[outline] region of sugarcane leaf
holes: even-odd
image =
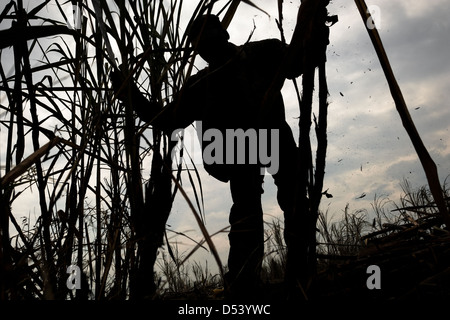
[[[4,18],[7,14],[11,8],[11,7],[15,6],[15,1],[11,0],[5,7],[1,14],[0,15],[0,22],[3,21]]]
[[[104,41],[108,54],[111,59],[110,61],[113,65],[113,66],[117,68],[117,66],[115,60],[115,56],[111,46],[111,44],[107,35],[106,28],[105,24],[102,18],[102,9],[101,11],[99,0],[93,0],[92,2],[94,6],[96,16],[98,25]]]
[[[62,34],[75,35],[75,31],[70,29],[65,26],[59,25],[54,25],[50,26],[27,26],[24,28],[14,26],[8,29],[4,30],[0,30],[0,49],[12,46],[18,41],[24,41],[58,35]]]
[[[50,0],[45,0],[45,1],[33,9],[28,13],[28,18],[34,18],[36,14],[50,2]]]
[[[252,1],[248,0],[234,0],[231,4],[224,17],[221,22],[223,27],[227,29],[232,20],[233,19],[239,5],[242,2],[257,9],[265,14],[270,17],[270,15],[265,11],[253,3]]]

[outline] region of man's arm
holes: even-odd
[[[119,69],[111,73],[111,82],[118,100],[119,100],[125,105],[131,107],[135,111],[139,118],[146,122],[151,122],[162,110],[162,106],[157,103],[153,101],[149,101],[140,91],[136,85],[131,79],[127,81]]]
[[[296,73],[306,71],[302,69],[306,66],[314,68],[321,63],[326,61],[326,48],[329,43],[329,28],[325,23],[329,23],[332,25],[337,22],[337,16],[328,16],[328,12],[326,8],[330,0],[323,0],[319,1],[311,0],[304,0],[300,7],[297,19],[297,23],[285,57],[285,70],[289,73],[287,77],[295,76]]]
[[[153,127],[162,131],[169,135],[171,134],[173,130],[186,127],[199,117],[199,103],[201,100],[201,95],[196,75],[190,78],[178,94],[174,95],[173,101],[169,103],[164,107],[155,101],[148,100],[132,80],[129,80],[127,85],[121,71],[116,71],[111,74],[112,84],[119,100],[124,104],[130,107],[134,110],[141,120],[151,124]]]

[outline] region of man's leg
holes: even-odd
[[[229,220],[231,227],[229,235],[230,247],[228,262],[229,271],[225,276],[227,290],[231,297],[248,297],[252,294],[257,294],[256,288],[260,279],[260,273],[264,252],[264,237],[263,214],[261,202],[262,187],[263,177],[258,166],[244,166],[236,168],[232,174],[230,180],[230,187],[233,203],[230,214]]]

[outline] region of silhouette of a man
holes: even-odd
[[[298,64],[282,71],[281,67],[287,48],[281,41],[274,39],[246,43],[240,47],[229,42],[229,35],[215,15],[206,15],[197,19],[190,28],[189,39],[200,55],[210,65],[188,79],[179,94],[164,108],[146,99],[132,83],[133,108],[139,117],[171,136],[173,130],[186,127],[196,120],[201,120],[203,131],[213,128],[225,134],[225,129],[278,129],[279,152],[278,157],[279,164],[277,172],[273,174],[274,182],[278,189],[277,200],[285,216],[285,239],[289,249],[290,238],[289,221],[293,216],[295,189],[295,171],[298,159],[298,150],[291,129],[285,119],[285,111],[281,91],[283,83],[274,83],[274,79],[282,72],[282,79],[298,77],[302,74],[302,57],[298,58]],[[262,163],[231,164],[221,163],[204,164],[207,172],[220,181],[229,182],[233,203],[229,218],[231,228],[229,234],[230,249],[228,260],[228,271],[225,277],[226,290],[230,295],[248,297],[257,292],[264,251],[264,237],[263,214],[261,200],[263,177],[261,170]],[[271,98],[266,94],[273,85],[277,86]],[[113,78],[113,83],[116,90],[122,84]],[[203,149],[211,142],[203,141],[202,145]]]

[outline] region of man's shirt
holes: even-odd
[[[144,103],[136,103],[134,108],[141,119],[145,121],[152,121],[152,125],[156,128],[164,131],[170,136],[173,130],[186,127],[195,121],[202,121],[202,133],[211,128],[219,130],[225,135],[225,129],[275,129],[285,127],[285,113],[281,90],[285,78],[292,78],[298,76],[301,72],[294,70],[289,70],[285,72],[281,69],[287,46],[277,39],[270,39],[247,43],[241,46],[234,46],[235,55],[227,62],[219,66],[211,66],[204,69],[189,78],[183,87],[174,97],[173,101],[162,109],[161,113],[157,117],[154,108]],[[205,165],[205,169],[212,175],[222,181],[227,181],[231,166],[224,164]],[[203,141],[202,148],[207,147],[208,143]],[[282,81],[275,82],[276,78]],[[272,95],[267,94],[272,91]]]

